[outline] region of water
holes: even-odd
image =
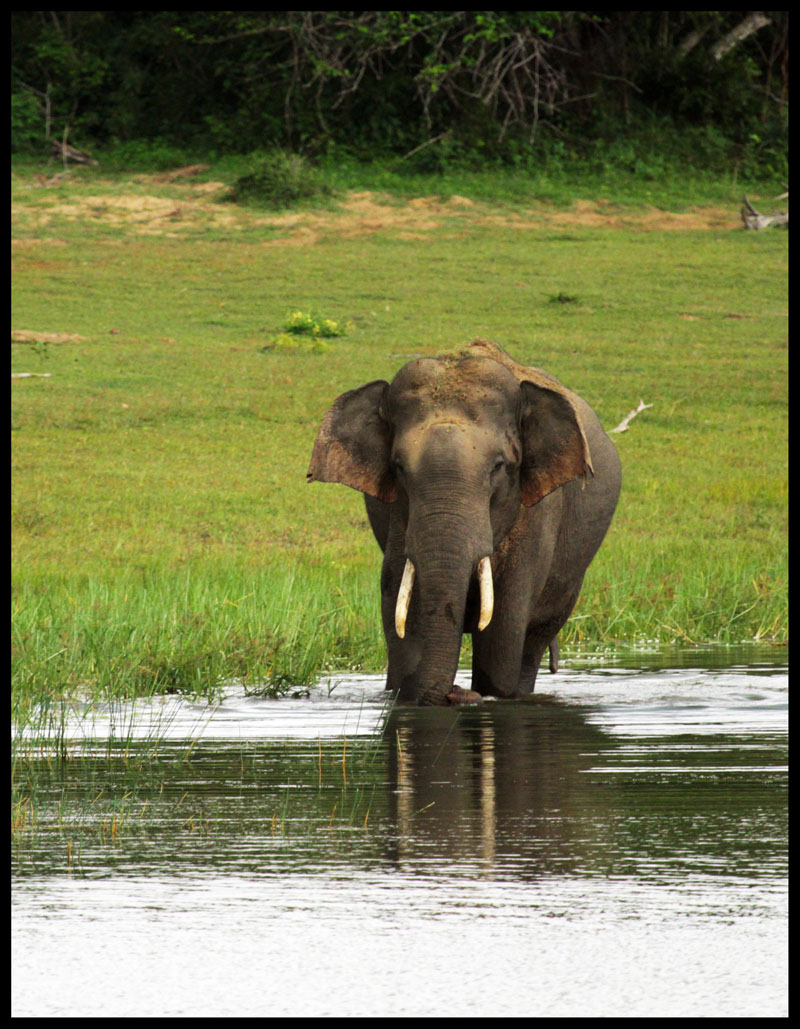
[[[35,816],[16,832],[13,851],[13,1016],[465,1016],[783,1016],[787,1015],[786,667],[779,663],[700,667],[576,667],[541,677],[536,699],[457,711],[404,708],[387,714],[380,678],[335,678],[298,697],[259,701],[234,691],[214,710],[180,701],[74,710],[49,746],[23,739],[15,771],[17,796]]]

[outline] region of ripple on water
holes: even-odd
[[[786,778],[787,685],[785,669],[684,668],[568,670],[540,679],[541,694],[529,702],[454,711],[401,708],[387,714],[382,677],[332,676],[303,696],[264,701],[232,688],[213,709],[175,698],[125,705],[74,706],[58,729],[58,760],[37,754],[29,729],[14,769],[20,826],[14,836],[13,1015],[304,1016],[786,1016]]]

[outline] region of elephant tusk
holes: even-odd
[[[415,570],[413,564],[407,558],[397,600],[395,615],[395,626],[398,637],[402,639],[405,635],[405,627],[411,593],[415,575]]]
[[[480,632],[490,623],[493,612],[494,598],[492,574],[490,558],[486,556],[480,562],[478,566],[478,574],[480,590],[480,614],[478,628]]]

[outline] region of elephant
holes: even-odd
[[[434,705],[482,703],[484,697],[521,698],[533,692],[542,656],[549,647],[551,672],[558,665],[557,635],[574,608],[586,571],[609,529],[620,491],[621,471],[617,450],[588,404],[549,373],[519,364],[496,344],[476,337],[465,349],[438,357],[421,357],[404,365],[391,382],[377,380],[339,395],[325,415],[314,444],[307,480],[343,483],[363,493],[370,525],[384,555],[381,576],[382,617],[388,655],[387,689],[401,702]],[[473,634],[472,689],[454,685],[464,632]]]

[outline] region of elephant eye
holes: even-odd
[[[492,474],[497,473],[505,467],[505,460],[502,458],[497,458],[494,463],[492,469]]]

